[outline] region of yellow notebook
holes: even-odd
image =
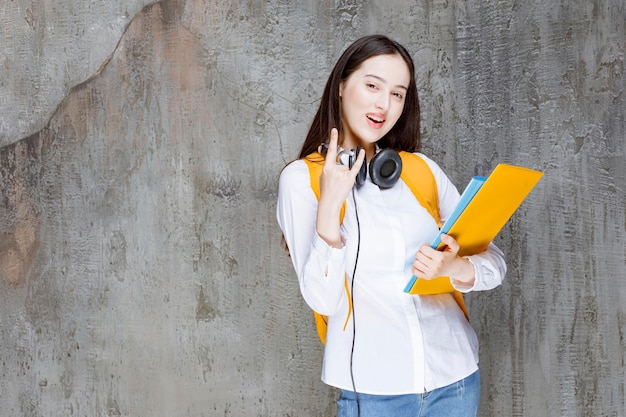
[[[484,182],[462,211],[447,233],[456,239],[460,246],[459,255],[462,256],[475,254],[483,251],[500,231],[543,175],[542,172],[522,167],[505,164],[499,164]],[[412,294],[422,293],[418,290],[420,285],[427,284],[426,280],[412,277],[403,291]],[[438,250],[444,245],[439,244]]]

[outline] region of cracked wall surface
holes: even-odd
[[[504,285],[493,291],[465,297],[481,344],[482,396],[480,416],[617,416],[626,414],[624,363],[626,242],[625,73],[626,8],[621,0],[601,2],[449,2],[396,0],[382,4],[349,1],[315,2],[188,0],[90,2],[15,0],[0,5],[0,378],[0,415],[47,416],[328,416],[334,413],[336,392],[320,383],[321,348],[275,221],[276,183],[280,169],[297,154],[332,64],[349,42],[366,33],[387,33],[407,46],[415,58],[422,110],[424,151],[443,167],[460,189],[471,175],[486,175],[501,161],[542,170],[546,175],[495,241],[506,252],[509,269]]]
[[[12,143],[44,128],[59,104],[75,85],[93,76],[113,51],[129,22],[142,7],[154,0],[113,0],[101,2],[86,2],[71,0],[7,0],[0,3],[0,147]]]

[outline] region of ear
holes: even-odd
[[[341,99],[343,90],[344,85],[344,81],[341,81],[339,84],[339,96]]]

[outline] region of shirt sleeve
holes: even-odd
[[[503,280],[507,270],[504,254],[495,244],[490,243],[486,250],[478,254],[465,257],[474,265],[475,271],[475,280],[472,286],[465,285],[452,280],[451,281],[454,288],[461,292],[481,291],[493,289],[501,284]],[[450,215],[456,206],[460,198],[459,192],[440,167],[433,161],[424,155],[420,154],[430,167],[437,183],[438,190],[441,221],[444,222]]]
[[[462,292],[481,291],[493,289],[501,284],[507,269],[503,252],[494,244],[491,242],[486,250],[478,254],[465,257],[474,265],[475,271],[475,281],[473,286],[468,286],[458,285],[452,280],[453,287]]]
[[[317,199],[310,186],[310,174],[305,161],[297,160],[286,166],[280,175],[278,191],[277,214],[277,219],[289,251],[291,259],[299,281],[300,290],[305,301],[314,311],[329,316],[334,314],[338,311],[345,296],[344,284],[345,280],[345,246],[340,249],[334,248],[329,245],[316,233]]]

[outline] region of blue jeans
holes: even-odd
[[[477,371],[466,378],[444,387],[422,394],[392,395],[380,395],[358,394],[360,409],[360,417],[477,417],[480,395],[480,373]],[[338,417],[357,417],[357,404],[354,392],[342,389],[338,405]]]

